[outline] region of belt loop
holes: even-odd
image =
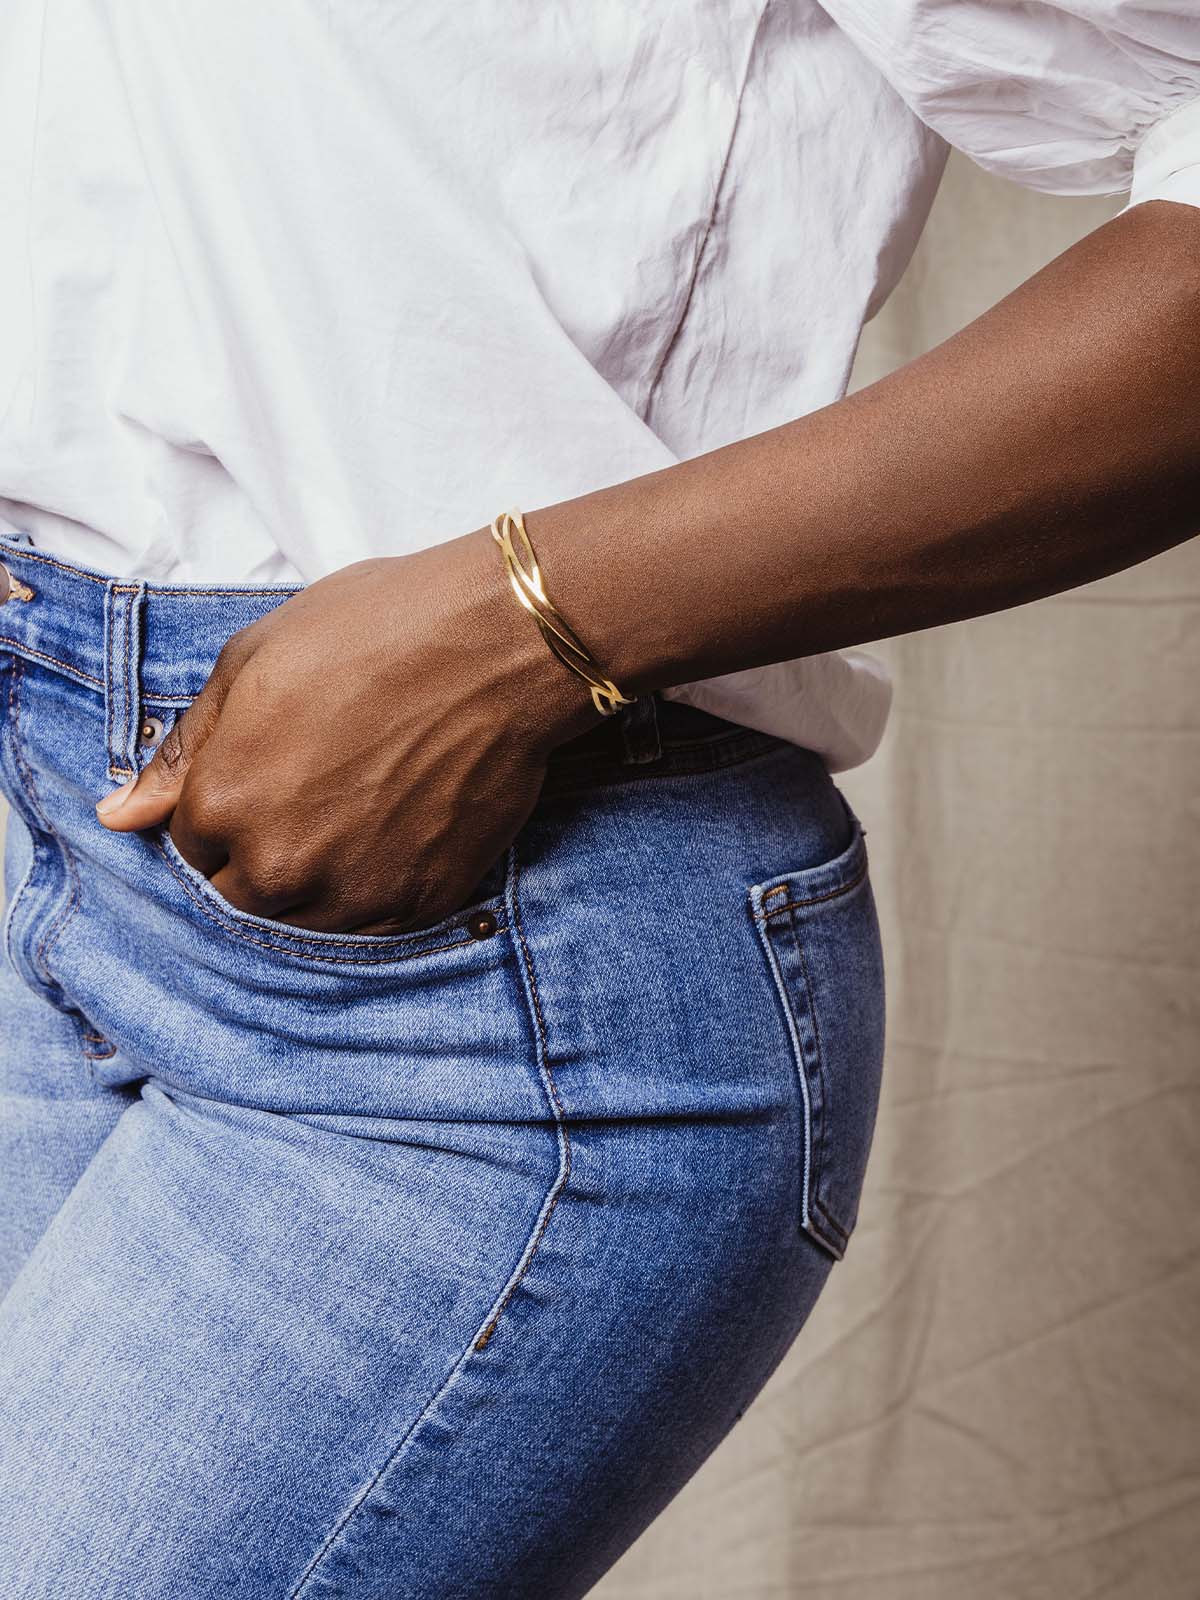
[[[140,661],[142,636],[142,610],[145,597],[145,583],[110,580],[106,585],[104,657],[105,661],[105,719],[108,773],[113,779],[124,780],[136,776],[138,742],[141,719]]]
[[[620,710],[623,751],[622,764],[645,764],[659,759],[662,753],[657,714],[657,693],[651,692],[634,699],[633,704]]]

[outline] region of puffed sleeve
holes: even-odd
[[[1160,197],[1200,206],[1200,0],[1044,0],[820,0],[825,11],[852,38],[923,122],[983,167],[1036,189],[1062,194],[1131,193],[1131,205]]]

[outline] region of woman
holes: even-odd
[[[3,26],[3,424],[0,459],[6,862],[0,1590],[6,1597],[582,1596],[726,1434],[794,1338],[853,1229],[878,1092],[883,986],[862,834],[829,776],[872,753],[888,707],[879,668],[846,646],[1015,604],[1126,566],[1194,532],[1200,473],[1200,27],[1191,15],[1102,0],[1064,6],[839,0],[739,5],[399,8],[11,2]],[[1132,206],[946,345],[850,400],[841,398],[859,329],[903,271],[951,144],[1035,187],[1132,193]]]

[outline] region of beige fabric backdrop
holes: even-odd
[[[740,1427],[598,1590],[599,1600],[1198,1600],[1200,1573],[1200,540],[1124,575],[1021,611],[898,640],[885,649],[897,676],[897,710],[881,756],[842,783],[866,822],[889,962],[890,1047],[885,1095],[858,1231],[805,1332]],[[1117,209],[1110,201],[1067,201],[1028,194],[953,161],[914,266],[863,342],[857,381],[867,381],[945,336]]]

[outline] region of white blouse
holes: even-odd
[[[0,522],[49,550],[123,577],[182,582],[310,581],[366,554],[409,552],[475,528],[514,503],[529,510],[670,464],[826,405],[843,394],[860,330],[901,276],[926,219],[949,145],[1035,189],[1200,203],[1200,5],[1197,0],[1023,0],[461,0],[453,7],[406,0],[4,0],[0,27]],[[850,651],[707,680],[667,692],[819,750],[836,771],[866,759],[882,734],[890,687],[871,657]]]

